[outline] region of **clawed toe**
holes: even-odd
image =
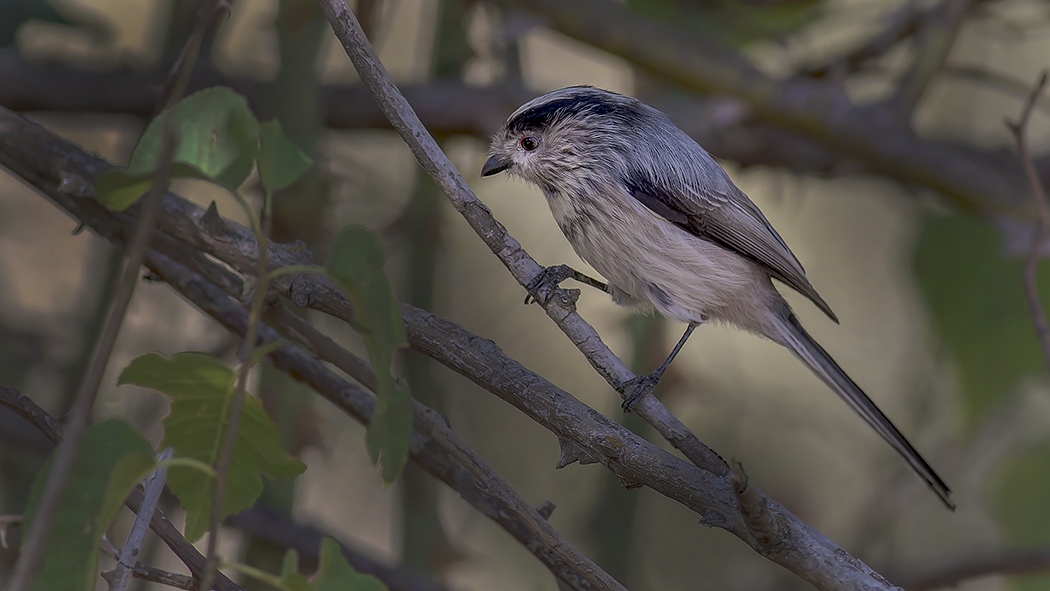
[[[546,267],[527,289],[528,294],[523,302],[527,305],[535,301],[541,305],[546,305],[560,288],[560,283],[571,276],[576,272],[566,265],[554,265],[556,266]]]
[[[621,393],[624,394],[624,401],[621,406],[624,412],[631,412],[636,405],[658,385],[661,376],[654,373],[642,376],[638,376],[624,383],[621,389]]]

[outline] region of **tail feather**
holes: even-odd
[[[956,506],[950,498],[951,490],[896,427],[878,408],[875,404],[848,376],[827,353],[802,327],[794,315],[790,314],[782,324],[782,338],[777,340],[789,348],[810,367],[812,371],[830,387],[895,449],[926,482],[948,508],[954,510]]]

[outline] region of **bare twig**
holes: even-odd
[[[163,136],[152,186],[142,202],[140,216],[131,239],[127,244],[127,261],[113,294],[113,301],[105,324],[101,332],[90,364],[75,400],[71,418],[64,430],[64,437],[59,446],[35,515],[10,581],[9,591],[23,591],[27,590],[42,559],[48,531],[62,494],[82,437],[87,427],[104,371],[135,289],[147,246],[147,240],[159,210],[161,195],[166,192],[176,140],[169,124]]]
[[[628,483],[643,484],[697,512],[705,525],[725,528],[766,557],[812,582],[820,589],[891,589],[882,578],[775,503],[769,504],[790,541],[775,548],[764,547],[750,536],[728,481],[673,457],[599,414],[505,355],[496,345],[430,313],[401,306],[410,344],[514,405],[558,437],[579,447],[593,461],[599,461]],[[109,166],[21,117],[0,108],[0,162],[76,218],[110,240],[119,241],[130,216],[107,211],[92,198],[90,181]],[[201,250],[247,275],[256,272],[254,236],[245,228],[227,220],[225,233],[215,237],[205,234],[199,224],[205,210],[170,194],[165,198],[161,229],[180,240],[166,239],[189,251],[183,259],[194,265],[208,263]],[[413,438],[412,457],[509,532],[563,580],[576,580],[575,588],[591,588],[577,574],[560,564],[498,500],[482,493],[481,482],[423,439]],[[356,387],[337,378],[299,350],[282,348],[269,356],[273,362],[364,423],[370,416],[375,400]],[[280,276],[272,286],[298,305],[314,308],[347,320],[354,316],[347,299],[322,277],[306,274]],[[165,279],[198,307],[240,335],[245,330],[247,314],[224,293],[203,297],[219,289],[196,275],[183,273]],[[299,246],[273,245],[270,266],[311,264],[311,254]],[[229,305],[238,309],[240,316],[230,316]],[[192,561],[180,555],[193,571]],[[166,235],[155,231],[155,241]]]
[[[124,269],[113,292],[111,307],[83,381],[75,399],[71,418],[64,431],[64,439],[59,445],[45,488],[41,495],[36,515],[28,533],[9,585],[10,591],[26,591],[41,561],[48,531],[59,502],[82,436],[89,422],[91,411],[118,333],[134,292],[147,244],[147,239],[156,219],[161,196],[166,190],[172,167],[172,158],[178,141],[173,128],[174,111],[167,111],[152,186],[140,204],[141,212],[133,236],[127,244],[127,258]],[[185,58],[172,73],[173,84],[171,91],[158,106],[158,113],[170,102],[177,102],[185,93],[204,33],[224,0],[212,0],[208,3],[215,8],[208,13],[208,20],[199,19],[184,52]]]
[[[144,499],[118,560],[112,580],[108,579],[111,591],[125,591],[132,577],[138,552],[162,492],[165,488],[167,465],[162,465],[151,474],[145,488]],[[171,458],[173,454],[173,449],[169,448],[157,455],[157,461],[162,462]]]
[[[480,481],[437,445],[430,429],[435,425],[417,421],[411,449],[412,458],[453,488],[469,502],[502,525],[540,559],[557,577],[575,589],[585,590],[602,588],[588,581],[589,575],[567,565],[556,549],[549,548],[525,525],[516,509],[507,502],[518,494],[498,481]],[[360,421],[367,424],[374,409],[374,399],[355,386],[340,379],[315,360],[294,347],[281,347],[269,355],[276,366],[309,385]],[[244,334],[247,329],[247,313],[225,293],[159,252],[152,252],[147,263],[153,271],[205,312],[236,334]],[[260,343],[272,342],[280,337],[268,326],[260,326]],[[420,404],[416,409],[427,410]]]
[[[1024,100],[1029,98],[1031,91],[1031,84],[1022,79],[1000,71],[996,71],[973,65],[944,65],[940,75],[945,77],[969,81],[1000,92],[1008,96]],[[1050,114],[1050,99],[1041,94],[1036,100],[1035,107],[1045,114]]]
[[[600,589],[624,589],[621,585],[566,540],[494,470],[469,448],[438,414],[417,401],[413,401],[413,423],[416,429],[424,432],[477,478],[488,486],[490,494],[496,494],[552,553]],[[267,315],[290,338],[303,340],[305,345],[325,360],[331,362],[370,389],[375,389],[375,375],[373,369],[337,343],[284,308],[270,306]]]
[[[374,93],[377,102],[424,169],[443,190],[451,203],[461,214],[522,287],[529,288],[544,270],[520,245],[492,215],[489,209],[478,199],[457,170],[419,120],[414,111],[391,80],[362,31],[356,19],[343,0],[321,0],[320,4],[347,53],[366,86]],[[578,348],[592,366],[616,390],[635,376],[607,347],[593,328],[577,314],[571,301],[566,305],[565,298],[553,298],[543,304],[544,310]],[[725,465],[718,456],[693,436],[655,397],[648,396],[635,406],[634,412],[645,419],[672,444],[698,465],[722,475],[726,473]]]
[[[1019,122],[1006,121],[1007,126],[1014,135],[1017,145],[1019,156],[1023,164],[1039,215],[1033,234],[1025,266],[1024,279],[1027,300],[1035,331],[1041,345],[1048,369],[1050,369],[1050,332],[1038,289],[1037,275],[1041,250],[1047,230],[1050,230],[1050,206],[1048,206],[1043,185],[1039,177],[1027,145],[1027,130],[1033,108],[1047,83],[1048,74],[1044,71],[1033,89],[1022,111]]]
[[[0,386],[0,405],[12,410],[35,426],[39,431],[56,444],[61,441],[57,421],[37,405],[27,396],[12,388]],[[156,509],[151,516],[150,527],[165,543],[172,551],[198,578],[203,570],[205,559],[182,535],[175,526],[171,524],[160,510]],[[141,489],[135,488],[124,503],[134,512],[139,514],[143,500],[143,493]],[[224,576],[220,576],[215,582],[214,589],[218,591],[245,591]]]
[[[227,517],[224,521],[224,525],[238,529],[245,534],[281,547],[296,550],[300,557],[302,570],[309,572],[312,564],[317,564],[322,538],[334,536],[314,527],[301,524],[257,504],[251,508]],[[447,587],[431,580],[426,576],[404,566],[390,566],[347,544],[340,542],[343,554],[358,573],[375,575],[392,591],[450,591]]]
[[[906,113],[912,111],[926,91],[930,83],[942,68],[954,43],[963,19],[974,0],[940,0],[939,4],[929,13],[918,34],[913,52],[911,67],[902,75],[896,92],[891,101],[892,106]]]
[[[251,307],[250,315],[242,349],[242,362],[240,367],[234,396],[229,415],[229,423],[225,433],[220,456],[214,467],[216,474],[214,485],[209,525],[209,538],[207,548],[207,564],[201,586],[204,590],[209,588],[219,564],[218,545],[222,513],[226,489],[227,477],[231,464],[244,402],[247,392],[247,383],[249,371],[252,367],[258,336],[260,320],[265,304],[266,293],[269,285],[268,252],[268,238],[272,219],[268,212],[264,212],[259,233],[257,234],[258,256],[256,268],[256,285]]]
[[[127,570],[136,578],[165,585],[171,587],[181,589],[188,591],[197,591],[199,588],[197,580],[190,576],[174,573],[136,563],[134,567]],[[106,581],[112,583],[115,579],[116,575],[116,571],[108,571],[100,574]]]

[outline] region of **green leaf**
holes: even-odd
[[[1045,440],[1028,449],[1010,456],[997,480],[998,484],[993,495],[994,502],[993,507],[1009,547],[1024,548],[1045,545],[1047,541],[1047,533],[1050,529],[1050,511],[1046,511],[1046,500],[1050,495],[1050,441]],[[1050,576],[1042,574],[1015,578],[1015,583],[1009,588],[1017,590],[1046,590],[1050,584]]]
[[[172,124],[178,143],[173,155],[172,178],[189,177],[209,180],[235,192],[251,172],[259,151],[259,124],[249,108],[246,99],[229,88],[213,87],[195,93],[185,98],[173,107]],[[95,184],[97,198],[110,209],[123,210],[148,191],[160,156],[168,109],[152,120],[133,151],[129,166],[125,169],[114,168],[101,175]]]
[[[103,533],[116,516],[124,499],[134,486],[154,465],[153,450],[149,443],[126,422],[110,420],[88,428],[83,437],[49,531],[44,561],[30,587],[35,591],[65,590],[74,591],[94,591],[98,574],[98,547]],[[33,522],[41,494],[54,460],[47,462],[35,479],[26,514],[28,524]]]
[[[311,581],[313,591],[386,591],[387,587],[375,576],[358,573],[347,561],[338,542],[330,538],[324,538],[322,542],[319,565],[317,573]]]
[[[374,576],[358,573],[347,561],[338,542],[329,537],[322,540],[318,569],[313,578],[309,580],[298,572],[298,554],[293,550],[289,550],[285,555],[282,566],[280,582],[287,588],[293,591],[387,591],[387,586]]]
[[[1022,378],[1045,369],[1024,293],[1023,278],[1024,260],[1004,256],[999,234],[985,222],[960,214],[929,219],[923,231],[915,254],[915,271],[939,334],[957,360],[968,418],[972,425],[1015,389]],[[1043,271],[1037,281],[1045,309],[1050,302],[1050,273]]]
[[[383,251],[378,238],[364,227],[348,226],[339,233],[333,245],[328,270],[338,281],[355,309],[354,326],[363,336],[377,379],[377,400],[376,409],[366,433],[367,444],[373,463],[382,462],[384,481],[389,484],[395,480],[407,462],[412,425],[412,399],[407,387],[396,380],[392,374],[393,355],[396,348],[408,345],[398,306],[383,270]]]
[[[170,358],[153,353],[135,359],[120,376],[119,384],[133,384],[158,390],[170,398],[171,410],[165,421],[165,436],[162,447],[173,447],[177,456],[192,458],[214,466],[219,458],[233,400],[236,372],[214,357],[198,353],[179,353]],[[248,509],[263,491],[262,474],[271,479],[291,478],[302,472],[306,466],[283,449],[278,429],[255,398],[249,396],[245,399],[233,453],[222,511],[222,516]],[[213,480],[198,470],[172,465],[167,482],[187,512],[185,536],[191,541],[196,540],[207,530],[213,491]]]
[[[260,180],[266,191],[270,194],[290,185],[308,171],[313,163],[312,159],[291,142],[284,133],[279,121],[275,120],[260,124],[260,151],[258,159],[258,168]]]

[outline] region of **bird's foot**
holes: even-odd
[[[657,386],[662,376],[663,371],[655,371],[651,373],[641,376],[637,376],[623,383],[619,389],[620,393],[624,395],[624,401],[622,405],[623,412],[631,412],[637,404]]]
[[[601,290],[608,292],[608,285],[579,272],[564,264],[545,267],[527,289],[528,294],[523,302],[527,305],[533,302],[545,305],[557,295],[564,301],[573,305],[580,295],[579,290],[560,288],[560,283],[570,278]]]

